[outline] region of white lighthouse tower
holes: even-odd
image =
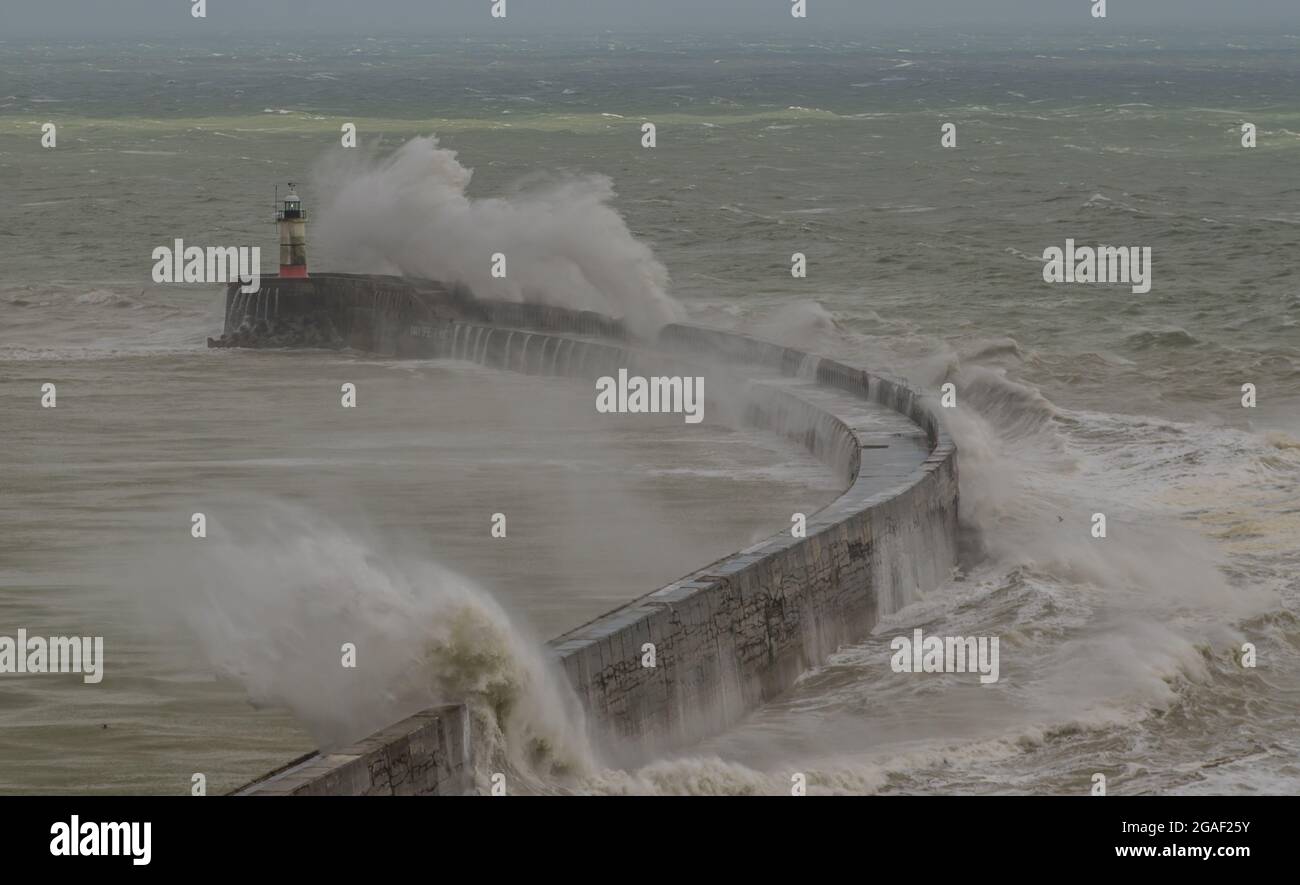
[[[289,182],[289,194],[284,199],[282,205],[277,208],[276,219],[279,231],[280,264],[279,273],[280,278],[304,278],[308,277],[306,254],[306,218],[300,197],[296,194],[295,183]]]

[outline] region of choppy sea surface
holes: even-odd
[[[382,38],[73,44],[0,43],[0,430],[0,631],[103,633],[110,651],[107,678],[95,691],[63,677],[0,676],[0,790],[188,791],[192,772],[229,788],[348,727],[311,673],[348,627],[399,638],[412,611],[436,618],[448,600],[489,599],[528,638],[547,637],[788,524],[789,512],[831,500],[837,485],[817,463],[781,443],[712,426],[594,420],[585,390],[448,363],[390,363],[343,352],[208,352],[221,321],[220,288],[153,286],[151,250],[171,242],[257,244],[273,257],[272,187],[295,179],[309,207],[329,200],[340,183],[322,172],[351,121],[364,151],[381,156],[430,134],[468,170],[465,201],[509,199],[538,178],[605,176],[631,235],[654,251],[685,314],[904,376],[928,392],[951,380],[960,400],[947,419],[960,448],[965,560],[952,581],[888,615],[878,629],[728,733],[630,772],[590,765],[579,792],[784,792],[799,771],[815,792],[1086,792],[1101,771],[1113,792],[1296,792],[1300,783],[1300,308],[1300,70],[1296,34],[1123,37],[912,35],[812,43],[631,37],[503,42]],[[1039,256],[1066,241],[1152,247],[1153,289],[1045,284]],[[1001,637],[1001,680],[892,672],[890,639],[924,633]],[[392,641],[380,673],[409,673],[422,656]],[[495,511],[511,513],[509,556],[487,532]],[[344,416],[336,393],[344,380],[358,384],[362,407]],[[215,514],[207,543],[189,538],[191,512]],[[359,681],[348,698],[361,708],[385,687]],[[42,383],[58,384],[58,409],[38,408]],[[794,251],[808,255],[807,279],[790,277]],[[942,124],[956,124],[957,148],[939,147]],[[57,123],[57,148],[41,148],[44,122]],[[657,124],[657,147],[642,148],[642,122]],[[1104,541],[1089,532],[1097,512],[1109,518]],[[1258,147],[1242,147],[1242,124],[1257,127]],[[1243,643],[1256,647],[1257,667],[1239,665]],[[1255,385],[1258,406],[1242,408],[1242,385]]]

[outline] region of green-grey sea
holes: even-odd
[[[204,339],[221,332],[223,287],[155,285],[151,251],[182,237],[190,245],[256,245],[274,263],[273,195],[294,180],[308,208],[309,261],[314,269],[456,274],[466,250],[507,235],[522,248],[650,272],[625,288],[590,272],[577,285],[615,314],[644,308],[643,288],[680,316],[790,343],[905,378],[931,395],[952,381],[959,403],[945,415],[960,452],[964,561],[949,583],[886,615],[878,629],[725,734],[629,771],[602,767],[555,788],[588,792],[787,792],[794,771],[816,792],[1088,793],[1098,771],[1115,792],[1296,793],[1300,780],[1300,37],[1294,34],[986,35],[924,32],[813,41],[618,35],[501,40],[366,36],[46,43],[0,37],[0,630],[105,635],[106,677],[97,687],[65,675],[0,675],[0,792],[189,792],[194,772],[227,790],[376,714],[389,679],[440,679],[412,619],[445,619],[465,599],[515,625],[508,644],[492,629],[474,638],[491,665],[610,608],[758,539],[834,498],[839,486],[814,459],[778,440],[677,421],[596,421],[585,389],[446,362],[402,364],[348,352],[208,351]],[[990,686],[959,674],[903,679],[889,669],[891,638],[925,633],[1001,637],[1001,680]],[[1041,254],[1066,242],[1151,247],[1153,289],[1044,283]],[[316,677],[330,619],[364,624],[386,659],[342,696]],[[336,400],[341,382],[358,384],[362,408],[343,416]],[[563,274],[542,275],[536,296],[566,299]],[[488,534],[495,511],[511,513],[509,548]],[[195,511],[212,514],[209,539],[189,535]],[[45,382],[58,385],[57,408],[39,407]],[[1092,514],[1108,516],[1107,538],[1092,537]],[[794,252],[807,255],[807,278],[791,276]],[[358,148],[342,147],[343,124],[355,123]],[[44,123],[56,124],[57,146],[41,146]]]

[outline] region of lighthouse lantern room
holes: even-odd
[[[307,278],[306,243],[306,217],[300,197],[297,195],[294,183],[290,182],[288,194],[277,208],[276,217],[279,232],[280,254],[279,277],[284,278]]]

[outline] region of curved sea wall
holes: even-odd
[[[921,397],[904,384],[835,361],[735,333],[682,324],[665,326],[654,341],[634,341],[615,319],[551,306],[479,301],[463,290],[394,278],[329,275],[306,281],[266,280],[261,298],[229,292],[225,335],[211,346],[284,345],[305,329],[328,330],[333,344],[416,358],[463,358],[508,371],[591,379],[625,368],[637,374],[692,374],[715,378],[743,423],[783,434],[802,444],[841,476],[846,491],[822,511],[808,515],[805,537],[786,530],[632,601],[551,641],[549,648],[583,702],[594,739],[610,763],[627,764],[723,730],[760,704],[784,692],[802,672],[821,663],[838,647],[864,638],[879,618],[946,580],[956,560],[958,490],[955,447]],[[437,742],[409,739],[411,719],[362,742],[364,746],[308,756],[242,790],[249,794],[356,793],[370,794],[472,792],[475,745],[463,707],[437,710],[440,723],[463,723],[462,753],[432,752]],[[394,784],[390,771],[446,772]]]
[[[914,392],[901,384],[843,364],[727,332],[672,325],[661,332],[660,341],[793,375],[813,360],[816,384],[889,408],[911,420],[929,451],[910,469],[882,485],[880,474],[868,476],[862,467],[906,434],[895,429],[880,431],[827,411],[807,418],[810,426],[836,425],[851,436],[850,486],[840,498],[809,518],[803,539],[784,531],[569,632],[552,643],[592,718],[606,729],[606,748],[614,760],[628,761],[723,730],[758,705],[785,691],[802,672],[823,662],[838,646],[863,639],[883,612],[893,611],[947,579],[956,561],[958,483],[954,445]],[[641,648],[653,642],[658,660],[655,668],[640,667]],[[807,445],[820,457],[816,436]]]

